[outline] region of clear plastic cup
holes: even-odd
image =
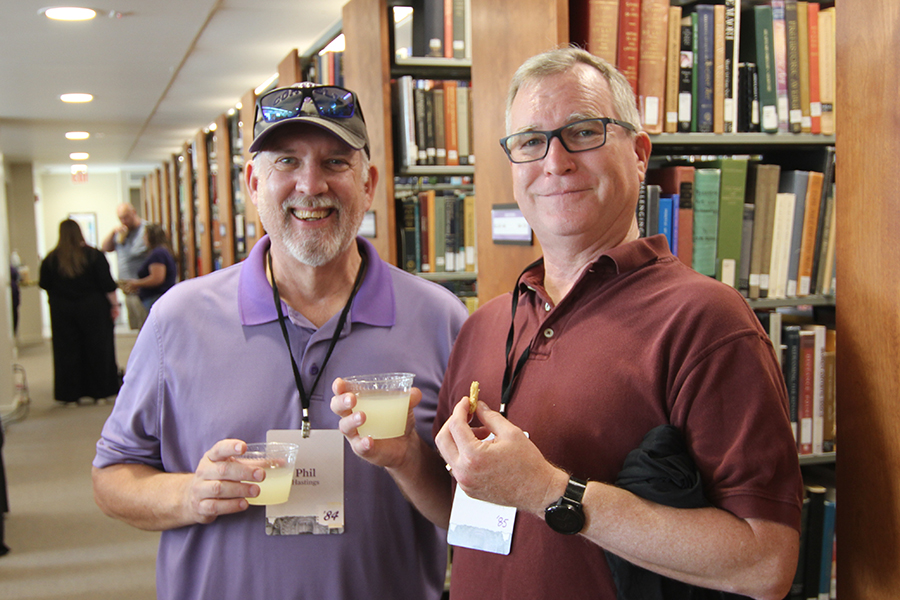
[[[365,423],[358,428],[360,435],[369,436],[375,439],[383,439],[399,437],[405,434],[409,404],[410,393],[414,377],[412,373],[386,373],[378,374],[354,376],[343,378],[347,385],[347,390],[356,394],[357,402],[352,412],[364,412],[366,417]]]
[[[265,469],[265,478],[262,482],[250,481],[246,483],[256,483],[260,489],[259,495],[254,498],[247,498],[248,503],[252,505],[268,505],[281,504],[287,502],[291,490],[295,462],[299,448],[297,444],[274,442],[248,444],[247,451],[234,459],[248,465]]]

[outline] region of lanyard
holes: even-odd
[[[515,333],[515,317],[517,309],[519,294],[519,282],[524,273],[543,262],[543,258],[541,258],[526,267],[517,279],[512,294],[511,321],[506,344],[506,365],[503,378],[500,408],[499,412],[506,417],[515,381],[522,369],[530,353],[531,343],[527,346],[513,366],[513,359],[512,352]]]
[[[269,271],[271,275],[274,300],[280,324],[291,362],[295,383],[300,396],[302,409],[302,436],[307,439],[310,434],[310,424],[309,417],[310,399],[322,375],[329,360],[346,321],[350,307],[359,289],[367,264],[367,256],[365,251],[360,252],[361,262],[350,296],[343,309],[324,360],[315,379],[308,395],[304,391],[298,367],[292,352],[284,315],[281,306],[281,301],[276,282],[270,251],[267,255]]]

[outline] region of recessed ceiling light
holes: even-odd
[[[65,137],[70,140],[84,140],[89,138],[90,136],[89,132],[79,131],[70,131],[65,134]]]
[[[89,154],[86,152],[72,152],[74,153],[70,153],[69,158],[72,160],[86,160],[89,158]]]
[[[89,8],[77,7],[51,7],[51,8],[40,9],[46,17],[54,20],[73,21],[80,21],[93,19],[97,14],[95,10]]]
[[[61,95],[60,98],[63,102],[72,103],[82,103],[89,102],[93,100],[93,95],[86,93],[67,93]]]

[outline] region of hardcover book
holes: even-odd
[[[720,170],[715,168],[697,168],[695,172],[694,189],[693,240],[694,238],[692,264],[693,268],[700,273],[712,277],[716,277],[716,262],[719,198]]]
[[[639,83],[638,76],[639,63],[641,15],[641,0],[620,0],[620,10],[618,30],[617,59],[617,67],[631,84],[635,94],[639,93],[638,87]]]
[[[663,130],[665,95],[669,0],[641,0],[638,79],[638,98],[643,128],[649,134],[660,134]]]

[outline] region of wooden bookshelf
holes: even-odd
[[[192,145],[185,142],[180,156],[179,169],[180,176],[179,211],[182,225],[179,230],[180,263],[180,274],[182,279],[196,277],[195,210],[194,200],[195,194],[195,177],[193,169]]]
[[[837,470],[840,508],[837,512],[838,546],[837,597],[841,600],[892,600],[900,596],[900,491],[900,412],[897,407],[900,390],[900,314],[897,307],[900,276],[900,248],[895,237],[900,225],[898,209],[896,164],[900,164],[900,139],[897,126],[897,90],[900,86],[900,70],[891,58],[900,54],[900,17],[895,0],[843,0],[838,4],[837,35],[837,196],[837,264],[839,288],[836,321],[840,336],[837,359],[838,414],[841,458]]]
[[[216,148],[216,182],[217,192],[215,201],[217,210],[216,221],[218,245],[217,251],[219,262],[219,268],[235,264],[234,207],[234,196],[232,186],[232,157],[229,122],[227,114],[222,114],[216,120],[215,144]]]

